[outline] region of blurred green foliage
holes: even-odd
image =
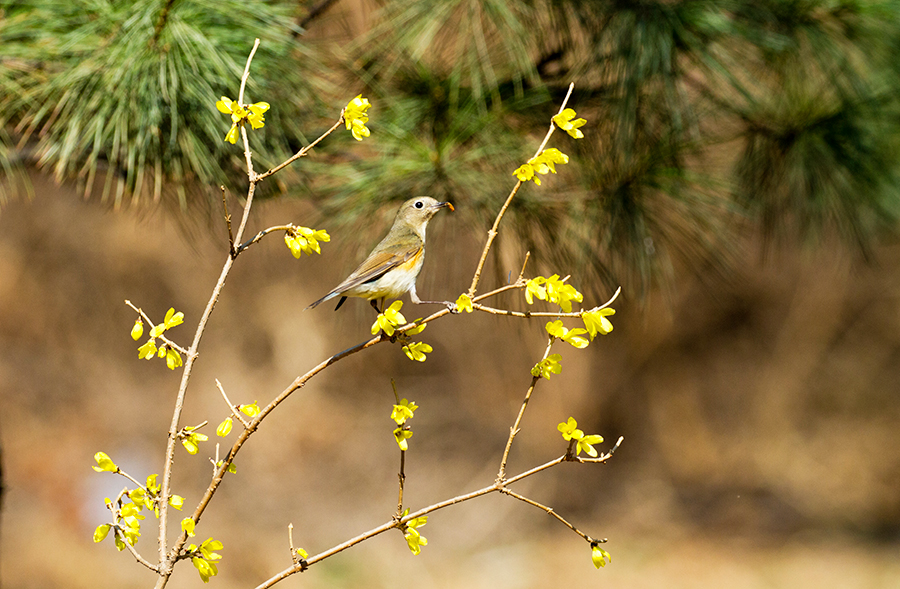
[[[242,154],[223,143],[224,120],[213,104],[222,94],[236,98],[241,75],[255,36],[265,45],[254,66],[267,75],[250,77],[245,102],[264,96],[281,107],[270,117],[266,132],[255,135],[254,151],[264,166],[280,161],[302,140],[301,123],[315,103],[320,91],[312,84],[324,79],[313,56],[295,41],[291,7],[284,3],[199,0],[194,1],[34,0],[0,3],[0,58],[2,62],[0,120],[39,165],[52,170],[57,179],[75,178],[89,195],[100,172],[103,199],[113,197],[118,205],[124,198],[173,198],[184,207],[189,195],[228,182],[241,172]]]
[[[571,81],[577,85],[569,105],[589,121],[579,143],[558,132],[550,142],[573,160],[542,186],[523,186],[504,224],[518,239],[500,239],[501,249],[531,250],[541,267],[578,273],[578,284],[602,287],[623,284],[632,294],[667,285],[681,271],[712,267],[727,270],[733,250],[744,240],[762,234],[767,245],[840,239],[862,254],[897,229],[898,91],[900,84],[900,1],[796,0],[410,0],[381,2],[365,33],[313,44],[294,24],[316,4],[196,0],[30,2],[1,2],[0,59],[1,164],[9,166],[12,145],[34,145],[38,161],[61,177],[76,177],[90,190],[100,162],[117,173],[106,176],[106,189],[116,197],[172,194],[184,204],[189,186],[207,187],[239,179],[241,155],[221,140],[228,126],[212,105],[221,94],[233,95],[253,37],[262,37],[248,92],[250,99],[271,102],[264,132],[251,138],[263,166],[294,150],[321,125],[322,104],[332,113],[360,91],[372,101],[371,139],[349,150],[349,138],[328,144],[276,188],[316,201],[333,226],[363,228],[374,211],[418,193],[455,201],[464,220],[482,232],[515,181],[510,173],[532,155]],[[363,1],[340,0],[307,25],[329,28],[329,15],[359,12]]]

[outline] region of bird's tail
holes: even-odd
[[[337,296],[337,292],[332,292],[314,302],[307,306],[304,310],[308,310],[314,308],[323,302]]]
[[[333,291],[316,301],[307,306],[304,310],[308,310],[313,308],[317,306],[321,303],[331,299],[339,295],[340,293],[336,291]],[[347,298],[346,296],[342,296],[335,309],[336,310],[342,305]]]

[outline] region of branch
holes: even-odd
[[[166,24],[170,10],[174,3],[174,0],[167,0],[160,13],[154,28],[154,32],[149,42],[149,47],[154,47],[157,43]]]
[[[523,318],[540,317],[580,317],[585,313],[594,312],[609,306],[614,302],[621,292],[621,287],[619,287],[611,298],[603,304],[590,309],[567,313],[561,312],[532,312],[528,311],[522,312],[503,309],[499,309],[483,305],[473,302],[473,309],[496,315],[510,316]],[[477,297],[477,301],[485,297]],[[522,288],[516,284],[515,288]]]
[[[228,233],[229,241],[229,250],[234,258],[236,255],[236,251],[234,245],[234,240],[231,222],[231,216],[228,211],[226,195],[226,189],[224,185],[220,186],[222,194],[223,206]]]
[[[258,428],[262,420],[266,418],[274,409],[294,392],[302,387],[312,378],[327,367],[344,358],[389,339],[382,334],[332,356],[296,379],[260,412],[247,426],[240,434],[227,455],[222,461],[217,471],[191,517],[194,521],[198,522],[221,483],[229,467],[233,462],[237,454],[250,437]],[[183,530],[175,545],[177,552],[184,544],[189,536]]]
[[[558,520],[588,542],[593,542],[596,540],[579,530],[573,525],[558,514],[551,508],[543,505],[528,498],[514,492],[504,487],[500,492],[520,500],[528,504],[536,507],[544,511]]]
[[[500,210],[488,235],[483,251],[474,275],[472,283],[467,294],[471,298],[475,294],[488,253],[495,238],[498,233],[498,228],[501,220],[512,200],[523,183],[520,179],[513,188]],[[542,142],[538,148],[534,157],[538,156],[544,148],[556,127],[551,118],[549,129]],[[574,82],[569,87],[567,93],[557,114],[560,114],[565,109],[574,87]]]
[[[531,396],[536,385],[541,376],[533,376],[531,384],[528,389],[514,424],[510,429],[510,433],[501,461],[496,481],[501,484],[505,477],[505,470],[512,444],[519,430],[519,426],[523,417]],[[547,358],[552,345],[556,338],[550,336],[544,353],[541,361]]]
[[[161,589],[165,587],[172,573],[175,563],[187,537],[183,531],[170,553],[167,548],[168,501],[171,491],[171,482],[175,451],[178,439],[179,425],[187,389],[194,363],[198,355],[198,348],[206,327],[234,261],[230,250],[220,274],[198,324],[195,335],[185,361],[168,435],[160,494],[159,531],[158,539],[159,549],[158,578],[155,589]],[[248,195],[239,227],[234,237],[235,241],[240,241],[249,218],[255,187],[252,165],[246,131],[241,125],[250,180]],[[251,62],[260,42],[256,39],[245,68],[238,101],[242,102]]]
[[[248,205],[252,197],[252,193],[255,187],[256,176],[253,170],[252,157],[245,125],[240,125],[241,133],[245,149],[244,151],[250,183],[250,188],[248,198]],[[238,104],[243,106],[245,89],[250,73],[250,66],[253,58],[260,44],[260,39],[257,38],[249,55],[241,81],[238,99]],[[240,235],[244,229],[243,222],[238,232]]]
[[[163,334],[161,334],[156,338],[163,341],[168,346],[175,349],[183,354],[188,355],[191,353],[186,349],[172,341]],[[141,317],[151,328],[156,325],[142,310],[141,308],[137,307],[129,300],[125,300],[125,304],[127,305],[137,312]]]
[[[232,404],[224,390],[223,386],[217,378],[215,381],[218,388],[236,419],[243,425],[245,429],[250,428],[249,424],[237,410],[234,404]]]
[[[126,495],[127,489],[122,490],[115,501],[107,503],[107,507],[112,514],[113,518],[112,526],[114,535],[118,536],[122,535],[121,541],[126,547],[136,560],[138,562],[154,572],[158,572],[158,568],[143,557],[138,553],[135,547],[130,544],[121,532],[121,527],[116,522],[117,517],[116,512],[117,508],[113,505],[121,505],[122,497]],[[127,478],[134,480],[129,477]]]
[[[307,15],[298,23],[299,27],[305,29],[312,20],[313,20],[323,12],[335,2],[335,0],[323,0],[312,7]]]
[[[291,224],[275,226],[260,231],[252,238],[246,242],[240,245],[236,249],[236,254],[242,253],[246,249],[263,238],[267,234],[277,231],[289,231],[293,228]]]
[[[394,528],[401,528],[407,521],[429,514],[438,510],[486,495],[493,492],[500,492],[511,484],[553,467],[566,461],[566,454],[504,481],[496,481],[491,485],[467,494],[457,496],[421,509],[399,519],[394,519],[312,557],[305,561],[306,566],[294,565],[278,573],[260,585],[255,589],[266,589],[273,586],[284,579],[307,568],[312,565],[364,541]],[[608,459],[611,453],[607,453],[594,461],[602,462]]]
[[[276,173],[285,167],[289,165],[298,159],[307,155],[312,148],[333,132],[344,122],[344,115],[345,109],[342,109],[338,120],[326,131],[318,138],[308,145],[304,147],[284,162],[264,173],[256,177],[256,181],[260,181]]]

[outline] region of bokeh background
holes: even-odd
[[[602,587],[900,587],[900,250],[898,244],[898,2],[584,1],[230,2],[33,2],[0,2],[0,444],[5,489],[0,524],[0,580],[4,587],[147,587],[155,577],[107,541],[95,546],[90,534],[109,518],[103,505],[126,481],[89,469],[100,449],[138,479],[160,470],[179,375],[156,362],[137,361],[128,298],[158,320],[173,305],[187,317],[172,335],[186,344],[225,260],[227,244],[218,184],[226,185],[233,214],[244,190],[239,150],[221,141],[229,125],[213,104],[223,94],[233,98],[253,38],[261,38],[247,97],[272,103],[264,130],[250,134],[259,168],[278,161],[327,129],[347,100],[361,93],[371,99],[371,137],[359,144],[344,131],[265,187],[255,204],[248,231],[288,222],[324,228],[333,236],[320,255],[295,261],[276,234],[240,256],[209,325],[188,396],[183,424],[217,423],[227,415],[214,381],[220,379],[234,402],[266,402],[314,364],[366,338],[373,314],[364,302],[301,311],[345,276],[385,232],[399,201],[419,193],[452,200],[458,211],[437,216],[429,228],[429,254],[417,288],[422,297],[452,299],[468,287],[489,225],[513,183],[512,170],[533,153],[570,82],[577,83],[570,105],[589,121],[579,142],[557,131],[550,143],[572,157],[557,175],[523,187],[505,219],[482,288],[504,284],[530,250],[529,274],[568,273],[592,306],[623,285],[612,332],[583,350],[563,349],[563,373],[540,383],[510,460],[511,474],[544,462],[565,450],[555,426],[572,414],[586,431],[626,441],[606,465],[564,465],[523,482],[517,490],[549,506],[593,536],[609,538],[612,565],[595,571],[587,544],[540,511],[507,497],[492,496],[433,514],[423,532],[430,544],[414,558],[399,533],[382,535],[283,582],[285,587],[539,587],[563,584]],[[197,531],[225,542],[218,587],[252,587],[288,565],[287,524],[293,522],[295,542],[314,554],[388,520],[396,504],[397,452],[389,419],[393,377],[402,395],[418,402],[405,499],[414,508],[492,483],[508,431],[544,346],[543,323],[472,314],[444,318],[422,334],[435,351],[424,364],[410,362],[396,346],[380,345],[329,368],[277,409],[238,457],[238,475],[227,479]],[[197,456],[177,452],[174,489],[192,505],[209,481],[211,442]],[[181,563],[170,587],[203,586],[190,564]],[[150,521],[138,546],[146,556],[156,552]],[[522,295],[509,295],[497,304],[524,309]]]

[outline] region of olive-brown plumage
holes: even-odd
[[[351,296],[367,299],[378,311],[377,299],[398,298],[408,291],[413,303],[425,303],[434,301],[421,301],[416,294],[415,283],[424,261],[426,229],[429,220],[442,208],[453,210],[453,205],[427,196],[420,196],[406,201],[401,206],[388,233],[356,270],[330,292],[306,308],[312,308],[325,301],[340,296],[336,311]]]

